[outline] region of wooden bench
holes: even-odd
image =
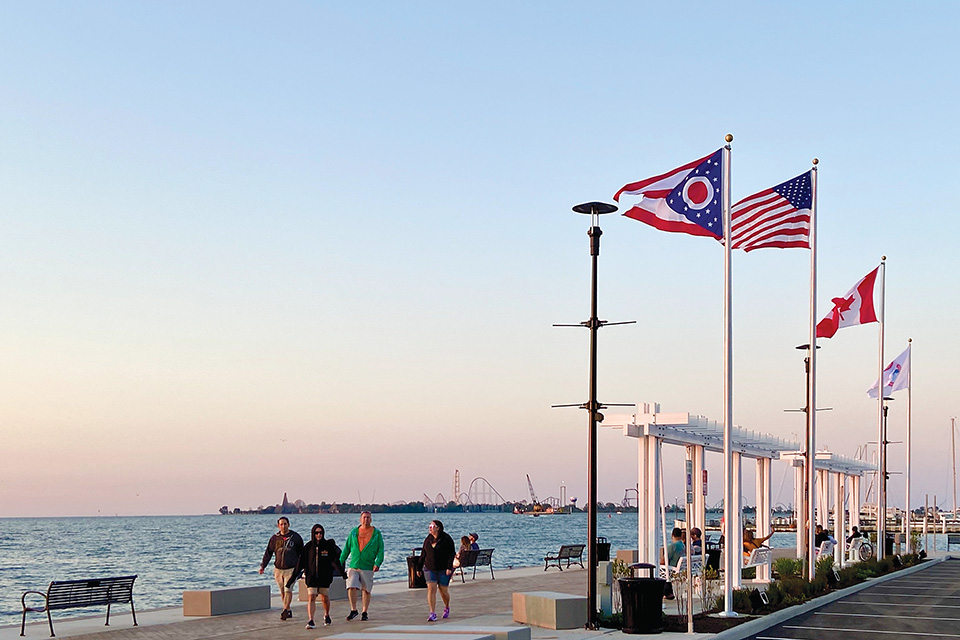
[[[460,564],[458,568],[461,576],[462,583],[465,581],[463,569],[473,567],[473,579],[475,579],[476,573],[477,566],[490,566],[491,578],[495,580],[492,564],[492,556],[494,549],[482,549],[476,550],[472,549],[468,550],[464,549],[460,555]]]
[[[206,617],[270,609],[271,603],[270,586],[259,586],[243,587],[209,590],[182,591],[184,617],[199,616]]]
[[[105,626],[109,626],[111,604],[130,604],[133,618],[133,626],[137,626],[132,590],[137,575],[127,576],[51,582],[46,592],[30,591],[22,593],[21,604],[23,609],[20,635],[24,637],[25,617],[27,612],[46,612],[50,629],[50,637],[55,637],[52,621],[51,611],[94,606],[107,605]],[[44,598],[44,605],[40,607],[27,607],[26,597],[32,594],[38,595]]]
[[[514,592],[512,596],[513,620],[518,623],[559,630],[564,629],[582,629],[587,621],[587,597],[560,593],[542,591],[540,592]]]
[[[566,565],[568,569],[572,562],[576,562],[582,568],[584,568],[582,559],[583,551],[586,545],[581,544],[577,545],[562,545],[558,553],[554,556],[547,556],[544,558],[545,562],[545,572],[551,565],[551,563],[556,563],[556,565],[562,572],[563,568],[560,563],[562,560],[566,560]]]

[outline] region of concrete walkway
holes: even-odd
[[[181,608],[174,608],[137,612],[139,627],[133,627],[129,609],[119,605],[113,609],[110,628],[104,627],[104,614],[53,622],[57,637],[91,640],[192,640],[206,638],[229,640],[303,640],[326,637],[347,631],[363,631],[386,625],[425,625],[428,612],[425,589],[410,589],[404,583],[382,583],[375,586],[368,622],[345,622],[349,607],[345,600],[331,602],[332,626],[322,627],[322,607],[318,605],[321,625],[314,630],[305,630],[306,614],[305,603],[294,602],[292,619],[283,623],[279,618],[279,598],[274,598],[274,608],[268,611],[203,618],[183,618]],[[516,591],[553,591],[586,596],[587,571],[577,568],[544,572],[541,566],[521,569],[497,571],[495,581],[485,576],[460,584],[459,579],[451,584],[451,624],[512,625],[512,593]],[[532,638],[574,640],[602,637],[606,639],[626,637],[621,632],[610,630],[591,631],[583,630],[557,631],[532,627]],[[43,614],[31,614],[25,636],[36,640],[50,637]],[[0,640],[20,639],[18,626],[0,628]],[[712,634],[664,634],[662,638],[685,638],[708,637]],[[676,604],[669,602],[664,604],[668,613],[676,614]],[[440,628],[444,621],[435,624]]]

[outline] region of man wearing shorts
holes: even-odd
[[[351,611],[346,620],[351,621],[361,614],[361,621],[367,621],[374,575],[379,569],[384,557],[384,546],[381,532],[372,526],[372,515],[368,510],[360,513],[360,525],[352,530],[349,534],[340,557],[340,563],[347,568],[346,584]],[[357,593],[362,589],[362,614],[357,613]]]
[[[301,536],[290,529],[289,519],[282,515],[277,522],[279,531],[270,538],[259,569],[259,574],[263,574],[270,560],[271,556],[275,556],[274,576],[282,596],[283,608],[281,612],[281,620],[286,620],[293,616],[290,609],[292,598],[292,590],[286,586],[298,567],[304,546]]]

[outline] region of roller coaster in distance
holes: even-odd
[[[482,477],[477,477],[473,479],[465,492],[460,491],[459,469],[454,476],[453,490],[450,498],[445,497],[443,493],[438,493],[435,498],[430,498],[427,494],[423,494],[425,506],[429,508],[449,508],[452,503],[460,507],[465,511],[476,512],[482,511],[487,512],[510,511],[513,507],[513,503],[506,500],[489,481]]]
[[[465,492],[461,490],[460,470],[455,470],[452,487],[448,497],[439,492],[433,499],[424,492],[423,497],[424,505],[429,509],[445,509],[458,508],[468,512],[493,512],[514,511],[517,505],[528,506],[536,503],[544,507],[548,506],[560,513],[565,505],[570,510],[566,504],[565,487],[561,485],[561,496],[557,498],[551,496],[538,502],[531,492],[531,503],[526,500],[518,501],[509,501],[503,497],[491,483],[485,477],[476,477],[470,483]]]

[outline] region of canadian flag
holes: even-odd
[[[817,324],[816,338],[832,338],[839,328],[875,322],[879,322],[874,307],[874,287],[879,269],[879,266],[857,283],[843,297],[831,299],[834,305],[832,311]]]

